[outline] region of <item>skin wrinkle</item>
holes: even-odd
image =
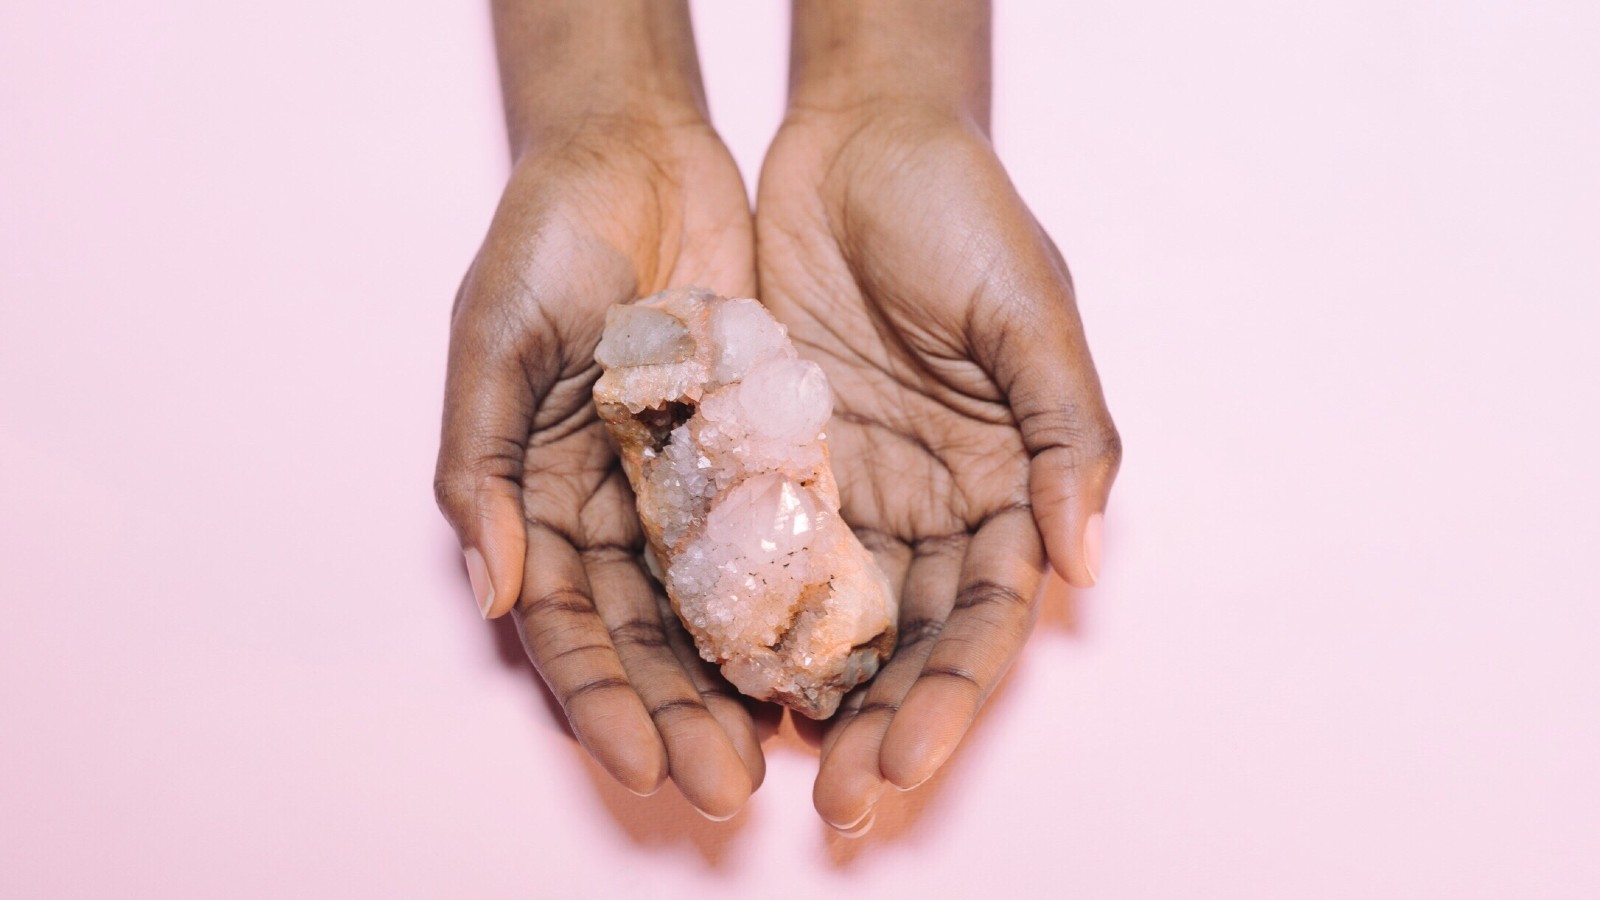
[[[981,695],[985,692],[982,684],[972,671],[964,667],[945,664],[926,664],[918,677],[918,681],[929,680],[937,678],[948,678],[969,685],[976,692]]]
[[[944,621],[939,619],[925,618],[919,618],[902,623],[900,627],[900,647],[902,651],[931,640],[935,640],[942,634],[944,627]]]
[[[1032,602],[1017,591],[1007,586],[988,580],[971,583],[965,586],[958,592],[953,610],[967,610],[991,604],[1003,606],[1028,606]]]
[[[685,713],[702,713],[709,714],[709,709],[701,698],[685,698],[668,699],[657,703],[651,706],[648,711],[652,719],[671,719],[679,717]]]
[[[858,708],[852,711],[852,718],[865,718],[873,714],[885,714],[892,718],[893,714],[899,711],[900,706],[898,702],[882,701],[874,701],[869,699]]]
[[[642,550],[642,539],[638,542],[595,541],[577,548],[586,564],[616,562],[636,562]]]
[[[697,688],[701,697],[706,700],[718,699],[728,701],[743,706],[740,696],[728,691],[712,686]]]
[[[963,530],[925,535],[912,540],[912,544],[915,558],[948,554],[956,556],[964,555],[971,536],[971,530]]]
[[[593,602],[589,595],[577,588],[568,586],[557,588],[542,595],[538,598],[524,603],[522,609],[525,618],[531,620],[537,618],[552,618],[557,614],[587,614],[595,612]]]
[[[530,450],[562,442],[581,430],[599,425],[599,420],[591,404],[576,405],[561,418],[537,429],[528,436],[527,445]],[[518,448],[519,457],[522,451]]]
[[[1010,411],[993,399],[966,391],[954,380],[941,375],[925,364],[914,366],[911,370],[928,375],[935,384],[946,389],[946,395],[938,397],[928,393],[926,381],[896,372],[893,367],[900,354],[886,353],[883,363],[874,361],[854,347],[841,331],[816,316],[811,322],[831,336],[834,341],[827,343],[797,333],[791,335],[797,347],[804,347],[810,354],[827,354],[848,365],[858,360],[880,372],[893,384],[913,395],[927,399],[941,406],[951,406],[951,394],[976,405],[963,405],[960,410],[971,418],[989,424],[1008,424],[1011,420]],[[892,346],[903,354],[915,356],[916,351],[902,341],[885,344],[886,348]],[[877,304],[866,304],[868,311],[886,320],[877,310]],[[987,416],[979,413],[994,410]]]
[[[610,651],[614,649],[611,645],[607,644],[593,643],[565,649],[548,658],[549,663],[553,664],[558,661],[566,657],[579,653],[597,651]]]
[[[573,707],[577,701],[588,695],[621,689],[627,689],[631,694],[632,686],[625,678],[614,676],[605,676],[590,679],[583,682],[566,692],[565,696],[559,698],[561,706],[570,720],[573,716]]]

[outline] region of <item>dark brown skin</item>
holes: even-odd
[[[707,816],[731,816],[760,783],[765,768],[751,712],[695,654],[638,560],[643,541],[629,489],[592,408],[593,355],[606,307],[673,286],[702,285],[729,296],[758,295],[787,326],[799,350],[825,368],[837,398],[828,432],[846,519],[876,554],[902,596],[901,647],[876,680],[850,697],[825,736],[814,801],[825,822],[861,834],[886,783],[906,790],[924,781],[946,760],[1026,640],[1036,616],[1035,597],[1048,560],[1073,585],[1093,584],[1097,525],[1121,456],[1059,253],[1012,188],[988,141],[989,9],[971,1],[796,4],[789,113],[765,161],[753,228],[738,172],[707,120],[686,10],[681,3],[501,1],[496,24],[516,166],[488,235],[464,282],[454,313],[437,494],[465,549],[482,555],[473,583],[488,616],[515,613],[529,654],[562,704],[581,743],[626,787],[648,793],[669,776]]]

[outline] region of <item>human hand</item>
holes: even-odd
[[[821,54],[839,52],[837,35],[909,34],[903,23],[834,20],[819,27],[817,18],[889,15],[879,3],[868,11],[824,4],[796,12],[796,65],[791,112],[768,153],[757,201],[758,272],[764,299],[802,351],[824,367],[837,398],[828,432],[845,517],[884,565],[901,596],[900,644],[893,658],[869,685],[850,696],[825,734],[813,801],[825,821],[846,832],[863,832],[886,783],[908,790],[929,778],[951,753],[1031,632],[1046,558],[1074,586],[1094,584],[1102,514],[1120,458],[1120,443],[1104,403],[1062,257],[1010,184],[987,138],[987,12],[982,10],[982,91],[957,74],[941,94],[940,65],[909,66],[869,48],[848,47],[852,77],[831,79]]]
[[[435,484],[438,503],[458,534],[484,617],[514,613],[526,651],[558,699],[579,741],[610,774],[635,793],[652,793],[668,775],[707,817],[724,818],[738,811],[765,774],[763,757],[749,710],[699,656],[642,565],[643,536],[628,486],[589,394],[599,371],[592,358],[608,306],[671,287],[700,284],[737,297],[754,294],[752,228],[746,194],[735,164],[705,118],[685,9],[643,0],[641,9],[623,10],[623,4],[499,4],[495,15],[516,164],[487,235],[454,305],[442,437]],[[535,68],[527,52],[563,55],[567,62],[553,69]],[[628,71],[629,47],[652,62],[647,78]],[[661,56],[678,60],[679,80],[654,68]],[[557,47],[538,47],[542,34],[564,38]],[[585,97],[588,107],[563,107],[570,97]],[[581,68],[604,63],[604,74]]]

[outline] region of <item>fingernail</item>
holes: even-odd
[[[841,830],[839,833],[844,837],[850,839],[858,839],[866,835],[871,829],[875,822],[875,810],[869,810],[869,812],[863,821],[850,830]]]
[[[712,822],[718,823],[726,821],[737,815],[738,811],[722,816],[715,816],[698,807],[694,807],[703,817]]]
[[[931,775],[909,786],[902,787],[898,785],[894,785],[895,789],[903,793],[914,790],[926,783],[931,777]]]
[[[868,806],[855,820],[841,825],[830,822],[828,824],[837,831],[842,833],[849,832],[859,827],[871,817],[875,811],[875,806]]]
[[[464,553],[466,565],[476,601],[482,615],[486,618],[493,606],[495,595],[494,587],[490,579],[486,564],[481,552],[474,548],[467,548]]]
[[[1083,541],[1083,560],[1092,585],[1097,582],[1100,569],[1102,551],[1104,524],[1104,514],[1097,512],[1090,516],[1085,525]]]

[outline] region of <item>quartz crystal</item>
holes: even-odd
[[[782,703],[814,719],[831,716],[846,691],[872,677],[894,648],[897,605],[887,578],[841,518],[823,430],[833,410],[827,379],[816,363],[799,359],[782,326],[754,299],[724,299],[707,291],[689,288],[610,308],[596,358],[605,371],[593,389],[597,408],[618,445],[649,544],[646,559],[704,658],[721,666],[725,678],[746,695]]]

